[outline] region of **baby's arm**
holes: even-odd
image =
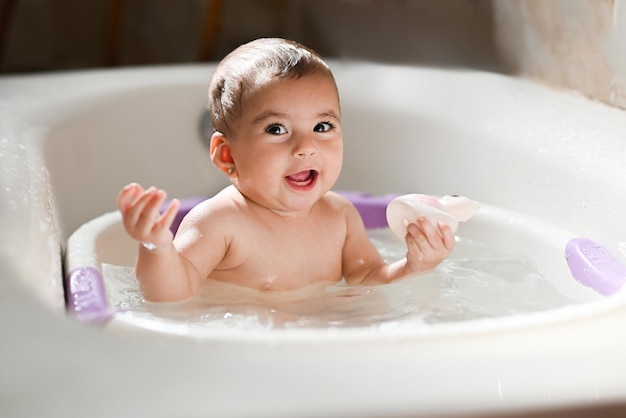
[[[141,290],[145,298],[152,301],[174,301],[186,299],[196,294],[202,280],[195,269],[179,254],[172,241],[173,237],[170,227],[177,212],[180,204],[177,200],[173,200],[163,214],[159,214],[159,209],[165,200],[166,192],[152,188],[144,190],[138,184],[130,184],[121,191],[118,198],[118,208],[122,214],[124,227],[131,237],[140,242],[136,267],[136,275],[139,281]]]
[[[367,284],[386,283],[412,274],[429,271],[433,269],[448,257],[454,247],[455,240],[453,231],[449,226],[441,222],[436,226],[424,218],[420,218],[414,223],[408,225],[405,239],[407,246],[407,257],[390,264],[384,262],[369,239],[358,213],[355,209],[348,214],[348,227],[343,259],[344,276],[349,284]]]

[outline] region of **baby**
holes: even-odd
[[[408,226],[405,238],[408,250],[406,258],[391,264],[385,263],[368,237],[359,213],[349,201],[330,190],[338,179],[342,167],[343,147],[340,105],[337,87],[330,69],[317,54],[296,42],[279,39],[259,39],[236,48],[217,67],[210,81],[209,100],[213,132],[210,145],[212,163],[227,175],[232,184],[191,210],[181,224],[175,239],[169,229],[180,204],[174,199],[161,215],[159,209],[166,199],[166,192],[151,187],[145,190],[137,184],[129,184],[119,193],[118,204],[127,233],[139,243],[136,273],[144,298],[153,301],[179,301],[194,297],[207,278],[262,290],[293,290],[314,284],[344,281],[351,285],[386,283],[408,275],[433,269],[450,254],[455,242],[452,230],[444,223],[433,224],[421,218]]]

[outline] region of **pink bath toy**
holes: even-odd
[[[441,200],[431,196],[419,194],[407,194],[394,199],[389,203],[386,213],[388,223],[391,230],[399,237],[404,239],[407,225],[414,222],[420,217],[425,217],[432,223],[436,225],[438,221],[442,221],[450,226],[455,233],[459,223],[469,220],[479,208],[479,203],[462,196],[444,196]]]

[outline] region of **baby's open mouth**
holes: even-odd
[[[289,184],[293,187],[298,188],[306,188],[313,185],[319,173],[315,170],[305,170],[300,172],[287,176],[285,178]]]

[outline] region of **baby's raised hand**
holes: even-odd
[[[166,198],[166,192],[152,187],[145,190],[138,184],[132,183],[123,188],[119,194],[118,199],[118,207],[122,215],[125,229],[131,237],[140,242],[153,245],[157,248],[165,246],[172,242],[173,236],[170,227],[174,219],[180,205],[179,201],[174,198],[162,215],[159,210]]]
[[[412,223],[407,226],[407,233],[405,237],[408,251],[407,254],[407,268],[414,273],[433,269],[439,265],[451,252],[454,247],[455,240],[454,233],[448,225],[440,221],[435,226],[425,218],[421,217],[417,219],[416,223]]]

